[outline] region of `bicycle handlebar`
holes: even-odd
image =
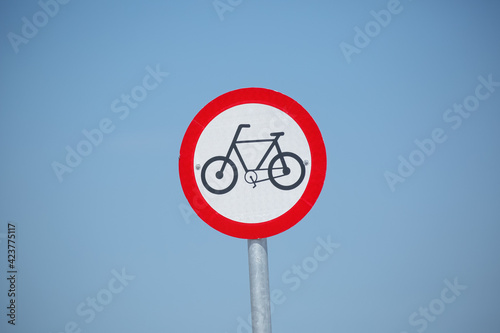
[[[250,124],[240,124],[237,129],[234,136],[233,141],[233,145],[234,143],[237,139],[243,127],[244,128],[249,128],[250,126]]]

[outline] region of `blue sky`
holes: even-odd
[[[187,332],[246,333],[250,306],[246,241],[221,234],[201,221],[189,208],[178,179],[178,156],[183,134],[196,113],[211,100],[228,91],[245,87],[261,87],[277,90],[296,100],[314,117],[322,132],[328,155],[328,169],[323,191],[310,213],[294,227],[268,240],[271,290],[276,292],[272,329],[276,332],[492,332],[498,327],[500,210],[499,143],[500,78],[499,7],[496,1],[302,1],[220,0],[231,9],[218,13],[212,0],[184,1],[5,1],[0,6],[0,153],[0,270],[7,276],[7,223],[16,224],[17,267],[16,328],[7,323],[8,283],[4,277],[0,282],[1,332]],[[79,148],[87,154],[71,168],[67,164],[67,146],[76,151],[85,134],[97,128],[110,132],[95,136],[96,146]],[[337,245],[320,251],[329,258],[320,262],[314,255],[318,246],[328,241]],[[54,161],[72,170],[57,177]],[[346,56],[341,45],[348,44],[358,51]],[[427,153],[415,141],[427,143]],[[410,160],[419,165],[405,169]],[[138,100],[125,100],[134,93]]]

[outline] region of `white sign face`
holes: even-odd
[[[298,124],[286,113],[270,105],[255,103],[246,103],[229,108],[216,116],[203,130],[196,145],[193,162],[196,183],[201,194],[208,204],[218,213],[231,220],[244,223],[258,223],[268,221],[280,216],[292,208],[302,196],[308,184],[311,171],[311,151],[306,137]]]

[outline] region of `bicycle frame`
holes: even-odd
[[[255,171],[268,170],[266,169],[261,169],[262,165],[274,147],[276,147],[277,152],[279,156],[282,156],[282,152],[278,142],[279,137],[280,137],[284,134],[283,132],[271,133],[269,134],[275,138],[271,139],[245,140],[238,140],[239,134],[243,128],[248,128],[251,126],[248,124],[240,124],[237,129],[230,146],[228,151],[226,155],[226,160],[223,164],[220,171],[223,172],[226,166],[232,152],[235,151],[236,155],[237,155],[239,160],[242,165],[245,172],[251,171]],[[236,144],[245,143],[257,143],[259,142],[272,142],[255,169],[248,169],[238,148]],[[280,158],[283,168],[286,168],[286,164],[284,158]],[[267,180],[268,179],[264,179],[260,181]]]

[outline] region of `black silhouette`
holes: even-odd
[[[228,192],[235,186],[238,176],[238,172],[235,163],[229,158],[234,150],[245,172],[244,180],[255,188],[258,182],[269,180],[276,188],[283,190],[291,190],[297,187],[303,181],[305,174],[305,165],[301,158],[292,152],[282,152],[278,142],[279,138],[285,134],[281,132],[270,133],[271,139],[247,140],[238,140],[238,136],[243,128],[249,128],[250,124],[240,124],[236,131],[226,156],[216,156],[209,159],[203,166],[201,173],[202,182],[206,189],[212,193],[217,194],[224,194]],[[245,143],[256,143],[258,142],[270,142],[270,145],[255,169],[248,169],[236,144]],[[276,148],[277,154],[271,159],[267,168],[261,167],[273,148]],[[269,178],[257,180],[257,171],[265,171],[267,169]],[[288,166],[294,163],[300,165],[300,174],[292,174],[292,169]],[[208,175],[217,179],[212,186],[207,179],[207,170],[210,168]],[[287,180],[288,185],[280,183],[282,177]],[[223,180],[224,176],[233,177],[221,182],[217,182],[217,180]],[[228,165],[232,171],[232,174],[225,169]],[[223,188],[216,188],[218,184],[223,186]],[[229,185],[224,185],[229,182]],[[290,178],[292,182],[290,185]]]

